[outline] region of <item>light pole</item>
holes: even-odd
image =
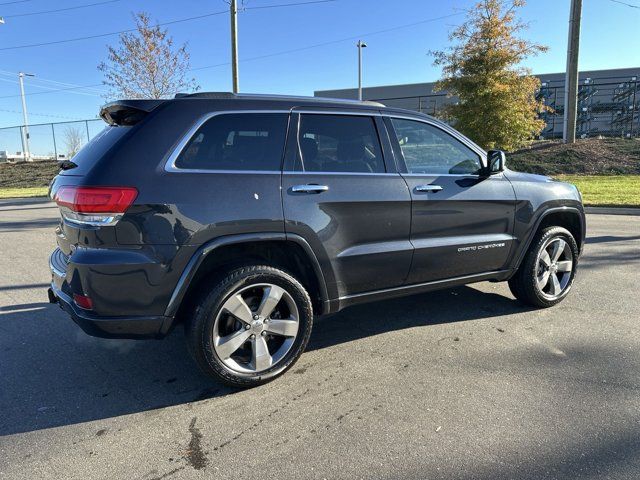
[[[28,125],[28,120],[26,104],[24,89],[24,84],[23,80],[25,76],[28,77],[33,77],[36,75],[22,72],[18,73],[20,87],[22,104],[24,125],[23,128],[23,146],[25,162],[30,160],[29,138]]]
[[[362,49],[367,47],[367,44],[362,41],[363,40],[358,40],[357,46],[358,50],[358,100],[362,101]]]

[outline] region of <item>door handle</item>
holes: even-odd
[[[415,187],[416,192],[437,192],[442,190],[443,189],[441,186],[437,185],[419,185]]]
[[[324,192],[329,190],[329,187],[325,185],[311,184],[304,185],[298,185],[290,187],[293,193],[312,193],[316,194]]]

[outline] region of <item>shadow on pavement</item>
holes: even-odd
[[[36,219],[21,221],[3,221],[0,225],[0,232],[6,233],[13,232],[21,232],[26,229],[49,228],[55,227],[59,222],[59,218],[39,218],[41,219]]]
[[[45,289],[44,293],[46,296],[46,290],[50,285],[50,283],[34,283],[30,284],[24,284],[12,285],[0,286],[0,291],[18,290],[22,289],[41,288]]]
[[[586,243],[589,244],[607,243],[614,242],[624,242],[636,240],[640,240],[640,235],[632,236],[622,236],[602,235],[604,236],[590,237],[586,238]]]
[[[226,395],[235,391],[204,376],[189,357],[180,327],[162,341],[106,340],[87,336],[55,305],[35,303],[10,307],[0,313],[0,436],[124,415]],[[349,308],[340,313],[318,319],[307,350],[315,350],[391,331],[421,326],[502,316],[526,310],[516,301],[496,294],[484,293],[469,286]]]

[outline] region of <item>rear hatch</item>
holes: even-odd
[[[114,226],[134,202],[138,192],[134,185],[102,185],[100,173],[109,169],[112,157],[117,154],[118,146],[127,140],[128,135],[134,135],[137,127],[148,114],[164,101],[160,100],[127,100],[110,103],[104,106],[99,114],[108,125],[89,142],[72,158],[61,163],[61,170],[51,184],[50,195],[60,208],[61,220],[56,230],[57,242],[65,260],[78,245],[90,247],[106,247],[117,244]]]

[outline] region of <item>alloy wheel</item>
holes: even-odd
[[[216,315],[213,327],[213,346],[216,354],[225,366],[234,373],[253,375],[267,370],[278,364],[292,348],[299,330],[299,313],[295,302],[290,294],[282,287],[268,282],[247,286],[233,293],[224,303]]]
[[[547,299],[552,300],[557,298],[564,293],[570,282],[573,269],[573,257],[571,249],[568,243],[562,238],[556,237],[550,239],[541,250],[538,256],[536,267],[536,285],[541,294]]]

